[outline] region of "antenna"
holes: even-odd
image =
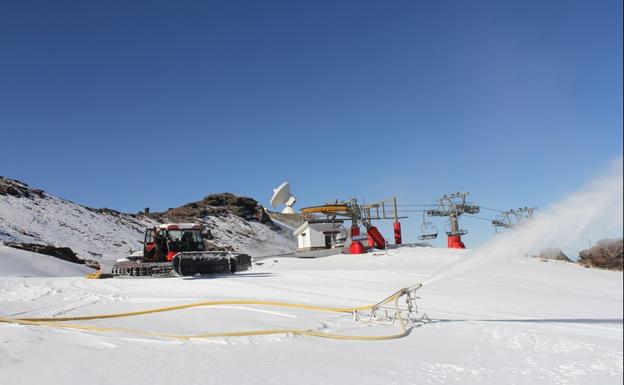
[[[270,205],[274,207],[284,204],[286,207],[282,211],[282,213],[287,214],[296,214],[292,206],[296,203],[296,197],[291,194],[290,190],[290,186],[289,182],[284,182],[277,187],[277,188],[273,190],[273,195],[270,201]]]

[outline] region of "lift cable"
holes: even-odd
[[[433,204],[397,204],[397,207],[429,207],[433,206]],[[502,210],[491,208],[480,206],[478,206],[482,209],[502,213],[506,211]]]
[[[464,216],[468,218],[480,219],[483,220],[492,221],[493,219],[494,218],[490,218],[482,217],[468,214]]]
[[[482,210],[483,209],[502,213],[505,211],[496,209],[491,208],[487,208],[487,207],[480,206]]]

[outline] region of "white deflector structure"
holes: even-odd
[[[290,186],[288,182],[284,182],[273,190],[273,195],[270,201],[270,205],[274,207],[283,204],[286,206],[282,211],[282,213],[287,214],[294,214],[295,212],[292,206],[296,203],[296,197],[291,194],[290,190]]]

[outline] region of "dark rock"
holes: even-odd
[[[31,243],[11,242],[3,242],[6,246],[41,254],[47,255],[64,260],[70,262],[80,264],[85,264],[85,261],[77,256],[70,248],[66,247],[57,247],[49,245],[35,244]]]
[[[214,238],[214,237],[210,229],[205,229],[203,233],[203,236],[205,240],[213,240]]]
[[[256,214],[256,219],[261,223],[268,223],[272,222],[272,221],[267,212],[266,212],[263,207],[262,209],[258,210]]]
[[[605,269],[622,271],[624,264],[624,241],[621,237],[620,239],[607,239],[599,241],[596,245],[579,253],[578,263],[583,266],[588,267],[593,267]]]
[[[206,205],[213,207],[221,207],[234,214],[247,220],[258,220],[258,212],[261,207],[255,199],[247,197],[240,197],[230,193],[223,193],[219,194],[214,194],[206,196],[201,202]]]
[[[547,248],[542,250],[541,250],[540,254],[534,257],[544,260],[552,260],[570,262],[572,261],[558,248]]]
[[[206,251],[232,251],[230,252],[237,251],[231,246],[223,246],[219,245],[214,242],[210,241],[205,241],[205,245]]]
[[[25,183],[10,178],[0,177],[0,195],[7,195],[16,197],[21,198],[27,198],[31,199],[35,197],[39,197],[41,198],[45,197],[45,191],[38,189],[34,189],[29,186]]]
[[[84,262],[86,266],[91,268],[95,270],[100,270],[101,266],[101,264],[99,260],[86,259],[85,262]]]
[[[117,217],[124,215],[126,215],[118,211],[112,209],[106,208],[94,208],[86,207],[88,210],[101,214],[109,215]]]
[[[224,216],[230,214],[238,216],[248,221],[257,221],[261,223],[272,224],[271,218],[267,215],[263,207],[254,198],[236,196],[230,193],[221,193],[207,196],[200,201],[192,202],[176,208],[171,208],[164,212],[160,213],[152,213],[149,216],[158,220],[166,220],[174,222],[193,222],[209,216]]]

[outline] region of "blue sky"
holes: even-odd
[[[437,196],[462,189],[483,206],[504,209],[527,205],[544,207],[579,187],[622,153],[622,1],[479,1],[313,2],[203,1],[95,2],[3,1],[0,5],[0,173],[82,204],[134,212],[148,206],[157,211],[202,198],[207,193],[227,191],[254,197],[266,205],[273,187],[289,179],[301,207],[353,196],[371,201],[396,195],[403,204],[432,203]],[[466,218],[464,226],[473,232],[464,239],[469,244],[479,244],[493,233],[487,221]],[[416,214],[404,224],[405,238],[413,241],[418,236],[420,216]]]

